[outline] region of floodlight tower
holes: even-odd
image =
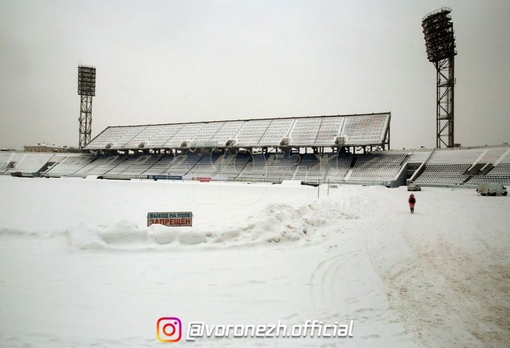
[[[426,48],[428,60],[433,63],[436,69],[437,82],[436,117],[437,121],[436,136],[436,147],[441,148],[443,144],[448,147],[454,147],[454,87],[455,83],[454,72],[454,57],[457,53],[455,49],[455,40],[453,26],[450,15],[451,9],[445,7],[430,13],[423,18],[422,25],[425,38]]]
[[[95,95],[96,75],[96,68],[94,67],[79,65],[78,70],[78,94],[81,98],[80,104],[79,131],[79,148],[82,149],[91,141],[92,107],[92,99]]]

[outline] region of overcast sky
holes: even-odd
[[[93,105],[92,137],[111,125],[123,125],[292,116],[337,115],[391,111],[391,148],[435,147],[435,67],[427,60],[421,22],[426,14],[443,6],[451,7],[458,54],[455,59],[455,111],[456,141],[465,146],[510,143],[510,0],[428,0],[342,0],[196,1],[192,0],[136,1],[46,1],[0,0],[0,147],[18,148],[41,141],[77,147],[80,98],[77,94],[77,68],[80,63],[97,67],[97,85]]]

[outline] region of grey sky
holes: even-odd
[[[443,6],[451,7],[458,54],[455,61],[457,83],[455,93],[456,141],[466,146],[510,142],[510,66],[509,62],[510,38],[510,2],[506,0],[413,1],[409,0],[263,1],[170,1],[35,1],[1,0],[0,8],[0,147],[21,148],[26,145],[44,141],[59,145],[78,146],[79,97],[77,93],[77,68],[80,63],[97,67],[97,86],[93,106],[93,137],[109,125],[121,125],[270,117],[392,112],[392,148],[435,147],[435,69],[426,57],[421,21],[426,14]]]

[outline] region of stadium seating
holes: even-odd
[[[502,156],[506,151],[506,148],[496,148],[492,149],[488,149],[484,151],[483,156],[479,159],[478,163],[491,163],[493,164],[497,162]]]
[[[2,152],[1,154],[0,152],[0,165],[1,165],[0,169],[0,173],[8,173],[6,172],[10,170],[9,169],[13,168],[15,164],[21,157],[19,153],[6,152]],[[17,161],[16,157],[18,157]]]
[[[99,155],[92,161],[83,167],[73,174],[73,176],[80,176],[84,177],[90,175],[100,175],[105,174],[127,159],[126,155],[123,156],[117,155],[110,156],[106,155]]]
[[[157,162],[160,158],[160,156],[144,155],[134,155],[128,157],[122,162],[115,167],[108,171],[108,174],[138,175],[142,175]]]
[[[357,156],[355,165],[348,181],[375,182],[382,182],[395,180],[402,167],[403,164],[407,157],[407,154],[386,154],[379,153],[375,154],[369,154],[361,156]]]
[[[175,156],[169,167],[167,169],[166,175],[173,175],[182,176],[186,175],[191,172],[201,158],[201,154],[192,153],[187,154],[183,154]]]
[[[272,166],[274,165],[274,159],[271,155],[257,154],[253,154],[250,159],[242,170],[237,177],[244,178],[255,178],[259,179],[268,177],[268,173],[272,170]]]
[[[105,175],[130,177],[158,175],[184,177],[184,179],[210,178],[216,180],[278,181],[287,180],[343,182],[350,183],[384,183],[395,180],[406,167],[406,163],[425,164],[423,172],[415,179],[415,183],[422,185],[475,185],[481,182],[510,184],[510,146],[483,148],[432,150],[417,150],[410,154],[406,151],[384,151],[367,154],[303,154],[263,153],[253,154],[247,151],[221,153],[217,152],[194,152],[170,154],[97,154],[0,152],[0,173],[9,174],[17,172],[41,174],[50,177],[71,176],[84,177],[90,175]],[[137,135],[138,140],[148,139],[144,132],[154,133],[154,129],[145,128]],[[216,135],[202,133],[201,139],[213,139],[225,125],[220,126]],[[128,138],[127,133],[117,137],[118,142]],[[305,134],[304,130],[295,134]],[[130,135],[137,133],[131,130]],[[281,129],[288,126],[283,124]],[[193,131],[190,127],[188,134]]]
[[[461,149],[463,150],[455,149],[444,149],[440,150],[436,150],[431,157],[427,163],[427,165],[439,165],[462,164],[473,164],[478,157],[483,153],[483,149]]]
[[[236,178],[244,169],[249,162],[252,161],[252,154],[245,152],[233,153],[227,152],[218,159],[215,163],[216,166],[219,167],[219,171],[214,174],[214,179],[226,180],[230,178]]]
[[[12,173],[16,172],[27,173],[35,173],[44,168],[46,164],[51,158],[55,156],[53,153],[18,153],[20,154],[15,154],[9,158],[4,169],[4,173]]]
[[[432,152],[432,150],[428,149],[422,149],[418,150],[413,150],[409,156],[408,163],[417,163],[417,164],[421,163],[425,163],[430,156]]]
[[[493,163],[492,169],[489,169],[489,171],[482,175],[477,175],[473,176],[469,182],[470,184],[487,183],[498,183],[508,185],[510,185],[510,148],[506,149],[494,149],[490,150],[490,153],[485,154],[485,155],[480,162],[485,163]]]
[[[330,181],[337,182],[345,181],[346,176],[351,168],[353,157],[352,155],[341,154],[339,155],[331,155],[326,163],[324,160],[321,164],[322,168],[326,169],[327,176],[324,178]]]
[[[437,165],[427,166],[425,170],[415,181],[416,184],[424,185],[429,184],[456,185],[463,184],[469,177],[465,172],[469,169],[470,165],[468,164],[443,164],[441,165]]]
[[[88,154],[67,154],[65,158],[60,161],[56,162],[52,167],[47,170],[45,174],[48,176],[71,176],[92,162],[95,156]]]
[[[2,151],[4,152],[0,152],[0,174],[3,173],[4,173],[9,169],[8,167],[9,162],[10,164],[10,160],[13,156],[13,153],[6,151]]]
[[[311,181],[324,180],[325,177],[328,170],[328,156],[322,156],[314,154],[303,154],[294,174],[293,179],[303,181]]]
[[[277,154],[272,156],[274,156],[272,165],[267,169],[269,169],[267,177],[278,181],[281,180],[288,180],[289,178],[293,178],[297,168],[300,164],[301,159],[300,155],[296,154],[292,155]]]
[[[166,154],[164,155],[153,155],[153,160],[150,161],[154,163],[141,174],[145,175],[167,175],[169,169],[174,161],[174,154]]]
[[[436,150],[429,159],[423,172],[414,182],[423,185],[431,184],[438,185],[451,185],[476,184],[484,182],[505,183],[510,183],[510,173],[504,164],[505,156],[508,152],[508,148],[503,147],[499,148],[450,149]],[[489,165],[491,166],[488,172],[480,171]],[[472,173],[474,168],[480,170]]]

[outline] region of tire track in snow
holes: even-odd
[[[372,257],[372,253],[377,252],[380,246],[370,247],[373,236],[384,236],[384,231],[379,222],[374,223],[366,214],[370,197],[357,197],[356,201],[350,197],[351,208],[363,213],[361,219],[352,222],[349,228],[350,233],[345,234],[343,241],[333,251],[339,253],[320,263],[312,274],[310,294],[314,306],[322,317],[321,320],[344,322],[348,320],[355,320],[355,335],[361,347],[370,344],[383,347],[388,339],[393,345],[397,342],[402,342],[403,346],[409,347],[413,345],[402,326],[395,316],[391,313],[387,295],[386,287],[378,273],[378,266]]]
[[[488,246],[488,243],[483,243],[484,235],[479,225],[474,225],[473,221],[478,220],[485,221],[489,224],[496,217],[488,218],[482,213],[487,210],[485,201],[481,203],[474,197],[468,197],[466,203],[452,210],[446,209],[440,211],[440,216],[418,217],[420,224],[411,231],[407,228],[402,228],[402,236],[414,254],[413,258],[395,274],[386,277],[390,288],[389,294],[392,305],[401,315],[407,328],[414,333],[424,346],[436,347],[438,340],[449,347],[459,343],[477,346],[496,346],[501,345],[510,346],[509,336],[510,328],[510,307],[507,299],[510,298],[510,270],[507,264],[499,264],[493,258],[509,249]],[[473,234],[483,239],[479,245],[473,244]],[[446,208],[455,207],[447,201]],[[453,234],[453,230],[464,232]],[[487,226],[482,221],[481,226]]]

